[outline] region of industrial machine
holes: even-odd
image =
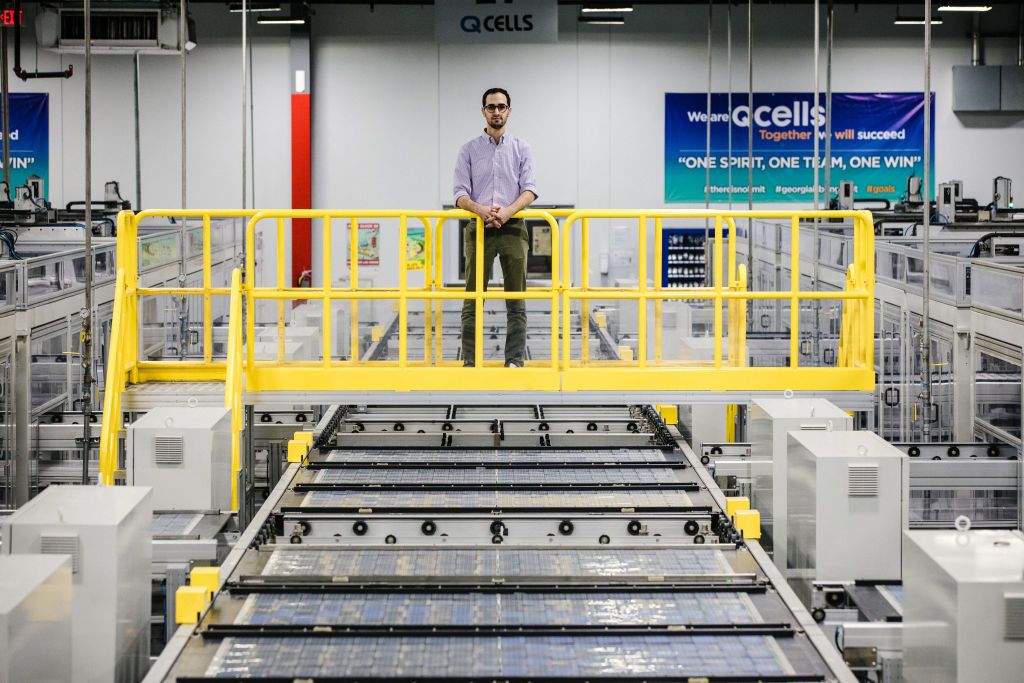
[[[780,569],[785,570],[788,556],[788,456],[789,452],[788,433],[792,431],[819,431],[828,433],[852,429],[852,419],[847,413],[824,399],[783,398],[779,399],[757,399],[751,405],[748,418],[748,435],[751,446],[751,472],[752,478],[751,505],[762,513],[761,522],[776,564]]]
[[[15,683],[19,681],[72,681],[71,650],[72,559],[69,555],[0,555],[0,683]]]
[[[853,680],[758,544],[754,528],[744,538],[724,513],[725,500],[694,456],[649,406],[333,406],[314,430],[314,447],[288,470],[221,569],[224,584],[197,624],[182,626],[145,680],[239,680],[249,677],[347,678],[528,679],[551,677],[579,681],[612,677],[620,681],[699,677],[711,680]],[[487,448],[433,439],[432,433],[453,433],[479,420],[495,427]],[[501,434],[561,435],[562,439],[526,447],[505,442]],[[374,433],[376,443],[346,443],[349,435]],[[596,432],[605,436],[600,448],[587,437]],[[414,447],[405,440],[410,431],[422,438]]]
[[[1019,681],[1024,667],[1024,577],[1021,572],[1024,562],[1024,538],[1018,530],[968,530],[965,525],[959,530],[912,530],[904,533],[903,628],[904,676],[907,681],[981,681],[1004,682]]]
[[[827,583],[896,582],[900,581],[902,531],[905,527],[907,498],[907,458],[897,449],[872,432],[860,431],[823,432],[791,431],[788,435],[788,534],[787,577],[806,604],[819,607],[812,598],[816,586]]]
[[[936,221],[942,223],[951,223],[956,221],[956,205],[957,201],[956,190],[956,186],[952,183],[943,183],[938,186],[936,201]]]
[[[150,639],[151,503],[150,489],[142,487],[112,487],[69,486],[50,487],[0,522],[4,555],[41,554],[57,555],[70,561],[72,587],[71,614],[71,666],[77,680],[127,682],[138,681],[149,666]]]
[[[1013,208],[1012,183],[1011,179],[1000,175],[993,180],[993,205],[998,210],[1002,209],[1005,210]]]
[[[221,407],[165,407],[154,408],[128,427],[126,442],[127,481],[129,485],[152,487],[152,506],[158,510],[226,510],[231,508],[231,411]]]

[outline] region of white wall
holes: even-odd
[[[317,6],[314,17],[314,115],[313,202],[315,207],[434,208],[451,201],[451,175],[458,146],[481,130],[477,100],[484,88],[500,84],[513,94],[512,130],[530,141],[537,155],[540,202],[593,207],[662,207],[664,92],[702,92],[707,88],[706,7],[638,6],[625,27],[578,27],[574,8],[562,8],[559,44],[480,47],[435,44],[430,7]],[[196,5],[199,47],[188,56],[188,203],[195,207],[239,207],[241,194],[241,63],[238,14],[228,14],[223,5]],[[946,18],[946,26],[936,27],[931,78],[936,95],[936,179],[962,178],[967,195],[988,200],[993,176],[1007,175],[1024,187],[1024,117],[1015,114],[959,116],[951,111],[951,66],[970,62],[966,17]],[[894,27],[895,6],[837,7],[832,87],[837,91],[920,90],[923,80],[921,27]],[[287,206],[290,200],[287,28],[257,27],[254,52],[256,205]],[[144,56],[142,98],[143,202],[148,208],[180,205],[180,139],[178,58]],[[120,179],[124,197],[135,198],[130,57],[94,57],[94,194],[98,196],[104,179]],[[812,14],[809,6],[757,6],[754,11],[755,90],[812,90]],[[74,79],[11,84],[13,89],[51,92],[51,199],[58,204],[83,197],[81,59],[39,51],[39,69],[55,69],[70,61],[77,67]],[[746,7],[733,10],[733,89],[746,90]],[[714,17],[713,88],[726,90],[725,8],[717,8]],[[1014,39],[992,39],[985,50],[988,63],[1009,63],[1017,53]],[[1015,25],[1016,7],[999,7],[984,18],[983,26],[1001,30]],[[394,273],[376,273],[378,284],[394,284]],[[28,69],[36,65],[32,44],[24,47]],[[398,246],[384,229],[383,254]],[[334,273],[340,273],[344,257],[335,256]]]

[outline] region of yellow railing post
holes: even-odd
[[[349,220],[349,251],[350,267],[349,271],[350,279],[348,291],[354,292],[358,290],[358,263],[359,259],[358,238],[358,217],[352,216]],[[351,364],[357,363],[360,356],[360,341],[358,333],[359,309],[358,300],[353,298],[350,305],[350,360]]]
[[[483,288],[485,284],[484,271],[484,251],[485,247],[484,224],[480,216],[475,217],[475,249],[474,288],[475,326],[473,331],[474,337],[474,365],[478,368],[483,367],[483,315],[484,309]]]
[[[102,485],[109,486],[114,485],[114,474],[117,464],[119,434],[122,424],[121,397],[126,381],[123,353],[124,335],[125,326],[132,323],[125,315],[125,272],[123,268],[119,268],[116,275],[112,322],[109,345],[103,413],[104,417],[101,427],[99,454],[99,480]]]
[[[231,486],[232,508],[237,511],[239,502],[238,477],[241,466],[241,434],[244,423],[242,399],[243,381],[242,356],[243,352],[242,335],[242,282],[240,269],[232,270],[229,310],[228,352],[225,382],[225,393],[224,402],[225,408],[231,410]]]
[[[663,258],[662,249],[662,217],[655,217],[654,253],[654,291],[660,293],[662,290],[662,262]],[[662,360],[663,332],[663,299],[659,296],[654,302],[655,323],[654,327],[655,335],[654,347],[656,364],[660,364]]]
[[[203,242],[202,267],[203,273],[202,286],[203,308],[203,356],[204,362],[209,363],[212,359],[213,332],[211,286],[211,220],[209,215],[203,215],[202,220],[202,234]]]
[[[647,366],[647,281],[648,277],[647,268],[647,216],[642,214],[639,218],[638,261],[638,320],[637,359],[639,367],[643,368]]]
[[[714,308],[714,338],[713,361],[715,369],[722,368],[722,354],[723,318],[722,314],[723,290],[722,286],[723,270],[722,266],[723,252],[723,228],[721,215],[714,215],[714,222],[713,268]]]
[[[790,368],[796,368],[799,364],[799,329],[800,307],[800,244],[799,217],[794,215],[791,219],[791,253],[790,276],[791,291],[790,304],[791,308],[790,315]]]
[[[332,351],[334,335],[331,334],[333,323],[331,305],[332,301],[331,294],[333,287],[332,262],[333,255],[332,244],[332,221],[330,216],[324,216],[322,224],[323,242],[322,265],[322,287],[324,291],[322,302],[322,360],[325,368],[330,366],[333,355]]]
[[[407,342],[408,308],[407,289],[408,285],[407,270],[407,216],[403,213],[399,219],[399,322],[399,351],[398,364],[401,369],[407,367]]]

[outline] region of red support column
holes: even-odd
[[[311,96],[308,91],[304,93],[291,93],[291,153],[292,209],[311,209]],[[312,273],[311,235],[311,221],[307,219],[293,219],[292,224],[292,287],[299,287],[302,273]],[[307,281],[306,286],[312,285]]]

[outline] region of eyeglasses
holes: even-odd
[[[492,113],[496,112],[501,113],[506,112],[509,108],[509,106],[505,104],[491,104],[484,107],[487,112]]]

